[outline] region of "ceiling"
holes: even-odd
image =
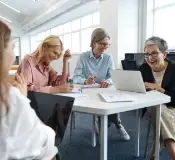
[[[0,4],[0,16],[2,16],[12,21],[12,23],[11,23],[4,21],[7,23],[13,28],[17,29],[20,33],[25,33],[34,28],[46,22],[55,17],[57,17],[66,12],[79,6],[89,2],[92,1],[97,1],[95,0],[36,0],[36,2],[33,0],[0,0],[1,1],[20,11],[20,13],[17,12],[13,10],[1,3]]]

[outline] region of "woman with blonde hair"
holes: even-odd
[[[66,50],[64,55],[63,58],[63,68],[62,75],[58,75],[56,71],[54,71],[50,65],[51,61],[59,59],[62,55],[63,49],[63,45],[61,41],[58,36],[51,35],[43,40],[36,50],[32,54],[26,55],[21,63],[17,72],[19,74],[24,72],[27,76],[27,82],[28,90],[33,91],[49,93],[65,92],[69,92],[73,89],[72,85],[66,84],[67,83],[68,75],[68,61],[71,57],[70,51]]]
[[[0,160],[17,160],[26,159],[30,160],[35,159],[50,160],[54,158],[58,151],[54,145],[55,137],[55,132],[49,127],[43,124],[36,115],[35,111],[31,108],[29,100],[26,98],[27,92],[27,84],[26,80],[23,75],[16,75],[17,80],[19,89],[13,87],[7,82],[8,77],[8,73],[15,59],[14,50],[13,52],[14,47],[12,43],[11,36],[11,31],[7,25],[0,21]]]

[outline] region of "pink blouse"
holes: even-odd
[[[28,89],[29,91],[33,91],[49,93],[51,87],[53,87],[67,82],[68,76],[68,74],[64,73],[62,75],[58,75],[56,71],[55,72],[52,68],[48,68],[44,67],[37,63],[36,59],[35,57],[30,55],[26,55],[20,65],[18,69],[17,73],[23,73],[27,74],[27,81]]]

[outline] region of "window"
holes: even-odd
[[[38,35],[34,36],[31,37],[31,49],[32,51],[37,48],[39,44],[46,36],[53,35],[58,35],[63,43],[64,49],[64,50],[69,49],[71,50],[71,53],[80,53],[86,51],[90,49],[90,41],[91,35],[93,30],[99,26],[100,22],[100,16],[99,12],[94,12],[96,13],[89,14],[85,16],[79,18],[63,24],[59,25],[44,32],[39,33]]]
[[[71,22],[69,22],[65,24],[64,25],[63,27],[65,28],[63,28],[64,32],[65,33],[71,32]]]
[[[45,39],[46,35],[45,32],[41,32],[43,33],[39,33],[37,36],[37,41],[41,41]]]
[[[67,34],[65,34],[64,37],[63,46],[64,44],[64,50],[70,49],[71,51],[71,34],[69,33]]]
[[[45,32],[45,37],[46,37],[50,36],[51,32],[52,31],[48,30]]]
[[[72,34],[72,51],[73,53],[77,53],[80,52],[80,32],[75,32],[73,33]]]
[[[147,38],[154,35],[154,36],[158,36],[161,37],[167,41],[170,51],[175,49],[174,36],[175,21],[173,21],[172,16],[173,15],[175,15],[175,0],[148,0],[148,4],[149,8],[147,14]],[[155,8],[153,8],[153,4],[155,1]],[[152,6],[152,10],[151,8]]]
[[[81,51],[84,52],[90,49],[90,43],[92,31],[92,28],[87,28],[89,29],[85,29],[81,31],[81,42],[82,40],[81,47]]]
[[[93,25],[99,25],[100,23],[100,14],[101,13],[97,12],[93,14]]]
[[[80,19],[79,19],[72,21],[72,31],[75,31],[80,29]]]
[[[160,7],[174,3],[175,3],[175,0],[155,0],[155,8]]]
[[[55,27],[51,29],[51,34],[54,35],[58,35],[59,34],[59,30],[58,29],[60,28],[57,27]]]
[[[82,28],[86,28],[92,26],[92,15],[88,15],[86,16],[81,18],[81,26]]]
[[[15,38],[13,41],[14,45],[14,50],[15,56],[20,56],[20,45],[19,38]]]

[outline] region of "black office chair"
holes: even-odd
[[[56,132],[56,136],[55,138],[57,142],[57,147],[62,142],[67,126],[72,110],[74,101],[75,98],[57,95],[54,95],[45,93],[41,93],[37,92],[29,91],[27,96],[31,101],[31,106],[35,111],[38,117],[39,117],[42,122],[49,126]],[[57,160],[62,158],[60,158],[60,154],[57,154],[56,156]]]
[[[138,70],[138,68],[135,60],[123,60],[121,61],[123,69],[124,70]]]

